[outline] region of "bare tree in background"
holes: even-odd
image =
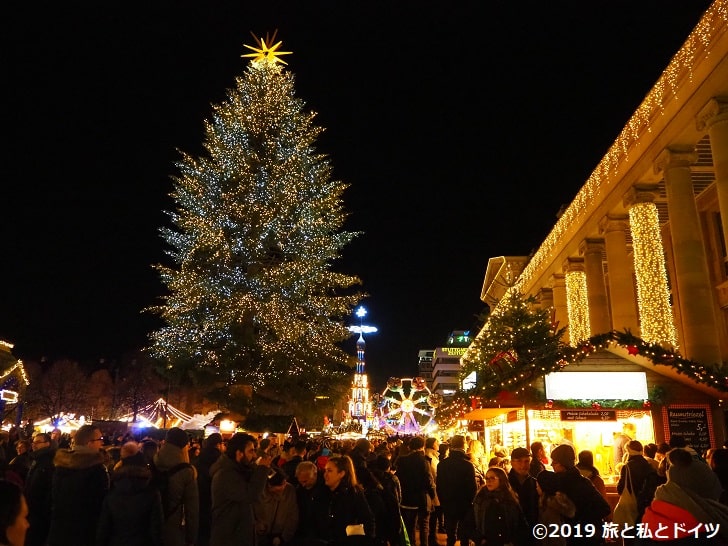
[[[71,413],[77,415],[87,413],[89,409],[88,388],[88,380],[86,375],[80,368],[78,363],[67,359],[56,361],[46,370],[42,370],[39,377],[32,378],[31,383],[26,394],[27,404],[35,409],[39,417],[50,417],[55,425],[62,413]]]

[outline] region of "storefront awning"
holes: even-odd
[[[473,410],[463,416],[461,419],[471,421],[482,421],[508,413],[514,410],[520,409],[522,406],[517,407],[495,408],[482,408]]]

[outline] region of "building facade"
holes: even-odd
[[[432,359],[432,382],[431,391],[445,397],[453,395],[460,388],[460,359],[467,349],[471,342],[470,332],[465,330],[455,330],[448,335],[446,346],[435,348]]]
[[[563,408],[551,416],[549,406],[511,408],[510,413],[491,408],[480,417],[497,420],[501,434],[512,428],[520,444],[537,439],[536,421],[544,419],[543,434],[553,429],[553,420],[560,421],[561,440],[572,441],[564,432],[576,430],[574,423],[602,418],[610,422],[603,433],[589,440],[598,449],[611,447],[607,431],[617,430],[625,421],[637,421],[642,438],[661,442],[677,431],[688,434],[698,426],[711,430],[706,442],[720,446],[725,437],[723,402],[728,384],[724,384],[728,354],[728,38],[728,2],[717,0],[708,10],[653,87],[535,253],[529,257],[498,257],[489,261],[481,299],[496,309],[508,285],[538,300],[538,305],[551,311],[553,324],[564,328],[564,342],[593,351],[578,371],[640,374],[648,393],[642,408],[606,409],[596,405]],[[593,347],[593,337],[621,332],[640,340],[631,344],[619,343],[615,334],[603,347]],[[549,383],[542,377],[532,383],[550,401]],[[568,366],[550,376],[570,379],[577,369]],[[665,350],[658,363],[648,352],[656,346]],[[657,386],[670,396],[654,397]]]

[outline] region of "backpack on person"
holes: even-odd
[[[153,466],[152,469],[152,484],[160,493],[162,503],[164,518],[166,521],[177,509],[180,504],[172,505],[169,495],[169,481],[172,476],[178,472],[187,468],[193,468],[192,464],[184,462],[176,465],[167,470],[162,471]]]

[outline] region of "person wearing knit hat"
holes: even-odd
[[[166,442],[174,445],[178,447],[182,448],[186,447],[189,443],[189,437],[185,431],[177,427],[173,427],[168,430],[166,437]]]
[[[139,449],[137,442],[126,442],[120,449],[120,459],[112,473],[113,486],[104,499],[98,525],[96,531],[96,544],[102,545],[113,544],[161,544],[164,521],[162,502],[156,486],[151,484],[152,472],[143,453]]]
[[[574,468],[576,463],[576,456],[573,447],[567,444],[562,444],[553,449],[551,452],[552,465],[557,473],[558,471],[556,465],[558,465],[566,469]]]
[[[601,529],[604,520],[611,512],[611,507],[593,485],[589,479],[585,478],[575,466],[576,458],[574,448],[570,445],[564,444],[558,446],[551,451],[552,466],[559,480],[558,490],[565,494],[573,503],[576,507],[575,516],[567,521],[572,525],[580,525],[583,530],[588,525],[592,525],[597,529]],[[597,533],[592,537],[579,538],[577,543],[581,546],[602,544],[601,534]]]
[[[641,520],[648,528],[655,529],[660,527],[674,529],[673,535],[676,543],[697,544],[722,543],[728,539],[728,508],[717,500],[722,488],[710,469],[704,462],[694,460],[690,451],[680,448],[675,448],[669,452],[670,466],[667,472],[667,482],[656,488],[653,501],[645,510]],[[712,538],[717,533],[712,533],[709,538],[706,524],[710,524],[718,532],[718,538]]]
[[[701,497],[718,501],[721,495],[723,488],[718,477],[707,464],[694,460],[690,452],[681,448],[674,448],[668,455],[671,464],[667,471],[667,480],[675,483],[684,489],[689,489]]]
[[[134,455],[139,452],[139,445],[135,442],[127,442],[121,446],[120,455],[120,460]]]
[[[120,449],[119,461],[113,466],[113,470],[118,470],[126,460],[140,452],[139,445],[135,442],[127,442],[121,446]]]
[[[185,431],[175,426],[168,430],[165,441],[154,458],[154,468],[160,472],[176,471],[169,473],[168,483],[163,504],[166,512],[163,530],[163,544],[168,545],[196,544],[197,540],[199,524],[199,495],[197,481],[197,471],[190,463],[188,447],[189,439]]]
[[[657,474],[654,468],[643,455],[643,447],[640,441],[632,440],[625,444],[624,449],[628,459],[620,470],[620,477],[617,486],[617,492],[620,496],[625,487],[630,491],[634,493],[637,499],[638,509],[636,522],[640,521],[646,507],[652,498],[643,498],[649,495],[641,492],[650,490],[651,491],[658,486]],[[626,540],[627,545],[634,542]],[[629,489],[631,484],[633,489]]]

